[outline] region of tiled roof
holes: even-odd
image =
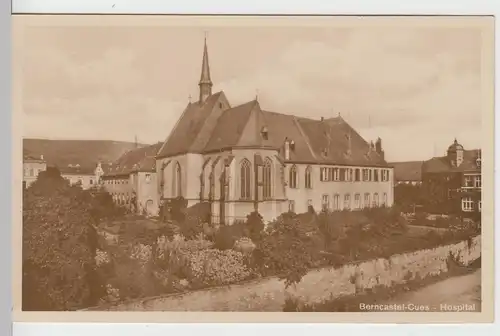
[[[58,167],[59,170],[62,175],[95,175],[95,167],[89,166],[83,166],[77,167],[71,166],[68,166],[64,167]]]
[[[215,104],[219,98],[219,93],[209,97],[206,103],[200,107],[198,103],[189,105],[183,114],[157,157],[166,157],[188,152],[201,153],[220,151],[231,148],[243,148],[247,147],[270,148],[276,149],[282,153],[284,145],[286,139],[293,140],[295,147],[290,152],[290,162],[303,163],[343,164],[348,165],[387,166],[387,162],[346,122],[340,117],[323,120],[316,120],[262,110],[256,100],[222,111]],[[269,138],[265,139],[260,134],[263,127],[267,128]]]
[[[155,156],[163,143],[157,143],[157,144],[141,148],[136,149],[128,152],[121,156],[108,170],[105,174],[105,176],[110,176],[127,175],[134,172],[141,171],[155,171]]]
[[[435,157],[429,160],[424,162],[422,166],[422,173],[456,172],[477,171],[481,170],[477,168],[476,160],[480,154],[480,150],[476,149],[474,150],[464,150],[463,159],[464,159],[461,165],[457,167],[453,167],[450,162],[449,158],[445,156],[439,157]]]
[[[43,161],[41,157],[42,156],[36,156],[35,154],[28,150],[23,148],[23,160]]]
[[[394,175],[396,181],[421,181],[421,177],[423,161],[409,161],[407,162],[395,162],[390,164],[394,166]]]
[[[220,116],[224,109],[220,109],[217,103],[223,100],[227,106],[228,104],[222,91],[208,97],[204,103],[197,102],[189,103],[171,133],[158,153],[158,158],[172,156],[189,152],[201,152],[207,144]]]
[[[257,101],[252,101],[225,111],[219,119],[218,123],[205,149],[208,152],[230,148],[247,147],[252,146],[273,148],[282,151],[286,139],[293,141],[295,145],[294,149],[290,151],[290,162],[303,163],[326,163],[385,166],[387,164],[381,156],[373,150],[370,150],[370,145],[349,125],[340,117],[321,121],[261,110]],[[265,126],[268,131],[268,139],[264,140],[261,136],[260,131]]]

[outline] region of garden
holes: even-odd
[[[181,197],[173,202],[166,220],[162,218],[147,218],[131,214],[114,204],[110,195],[100,188],[85,190],[68,184],[56,169],[47,169],[23,194],[23,310],[75,310],[111,304],[140,298],[192,291],[200,289],[239,283],[258,278],[274,276],[283,280],[284,289],[301,281],[302,277],[312,269],[332,266],[336,267],[365,260],[445,245],[471,238],[479,233],[478,226],[464,224],[452,230],[413,232],[398,208],[375,208],[358,211],[316,212],[311,206],[308,212],[300,214],[284,213],[266,226],[258,212],[250,213],[245,220],[229,226],[210,225],[210,204],[200,203],[188,208]]]
[[[373,208],[360,211],[316,212],[311,207],[307,213],[297,214],[289,212],[283,214],[273,222],[264,225],[262,218],[257,212],[250,213],[245,220],[229,226],[213,226],[208,224],[210,206],[202,203],[186,209],[184,200],[178,199],[172,208],[172,220],[165,224],[157,224],[158,228],[145,230],[142,225],[126,225],[136,228],[123,230],[119,244],[114,246],[103,244],[99,253],[100,257],[97,263],[102,278],[107,280],[107,294],[100,302],[104,304],[147,297],[177,293],[237,283],[269,276],[277,276],[284,281],[284,288],[297,283],[311,269],[332,266],[337,267],[347,264],[445,245],[465,240],[478,234],[474,226],[465,225],[456,230],[448,230],[440,232],[430,231],[418,234],[412,234],[407,221],[397,208]]]

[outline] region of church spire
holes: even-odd
[[[207,98],[212,94],[212,83],[210,75],[210,70],[209,63],[207,45],[206,36],[205,34],[204,48],[202,64],[201,75],[199,85],[199,89],[200,95],[199,99],[200,103],[204,103]]]

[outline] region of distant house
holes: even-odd
[[[390,163],[394,168],[394,177],[396,185],[400,184],[419,185],[422,183],[422,167],[423,161],[408,161],[406,162],[396,162]]]
[[[481,192],[482,186],[481,163],[481,149],[467,150],[455,140],[449,147],[447,151],[447,155],[442,157],[435,157],[425,162],[422,167],[423,186],[423,195],[426,202],[426,211],[434,213],[441,213],[458,214],[467,216],[475,212],[481,212]]]
[[[38,176],[41,171],[45,171],[47,167],[47,163],[45,160],[43,155],[36,156],[27,150],[23,150],[23,189],[28,187],[36,180]]]
[[[62,177],[69,181],[73,185],[80,185],[84,189],[88,189],[99,184],[101,175],[102,167],[99,162],[96,167],[92,165],[86,166],[82,166],[79,164],[70,164],[64,167],[58,167]]]
[[[158,201],[158,189],[156,177],[156,161],[155,156],[162,143],[157,144],[132,150],[126,153],[110,166],[107,172],[102,175],[102,183],[106,190],[112,195],[113,199],[117,204],[125,206],[136,212],[141,213],[145,212],[149,215],[157,215],[159,210]]]

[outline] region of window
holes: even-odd
[[[308,166],[305,171],[305,188],[310,189],[312,189],[312,183],[311,172],[312,168],[309,166]]]
[[[462,198],[462,210],[468,212],[472,211],[473,209],[473,203],[472,197],[469,196],[467,197]]]
[[[373,172],[374,181],[377,182],[378,182],[379,178],[379,170],[375,169]]]
[[[181,167],[178,161],[174,166],[173,183],[172,185],[173,189],[173,196],[176,197],[181,197],[182,195],[182,174]]]
[[[344,209],[350,209],[351,205],[351,203],[350,194],[345,194],[344,199]]]
[[[364,206],[366,207],[370,207],[371,203],[370,205],[370,195],[369,193],[365,193],[364,198]]]
[[[93,185],[94,183],[93,179],[90,179],[89,181],[90,185]]]
[[[373,181],[372,176],[372,170],[370,169],[368,169],[368,179],[369,181]]]
[[[360,169],[355,169],[355,181],[358,182],[361,180],[360,171]]]
[[[382,181],[389,181],[389,170],[382,170]]]
[[[363,181],[369,181],[369,169],[363,169]]]
[[[250,162],[246,159],[242,161],[240,168],[240,173],[241,195],[241,199],[248,200],[251,198],[251,175]],[[212,174],[212,180],[214,179]]]
[[[29,170],[29,176],[34,176],[34,170],[35,169],[31,168]]]
[[[333,180],[335,181],[339,181],[340,177],[340,172],[339,168],[335,168],[331,169],[333,170]]]
[[[329,210],[330,205],[329,204],[329,195],[326,194],[322,196],[322,210],[325,211]]]
[[[375,193],[374,196],[373,201],[373,205],[374,207],[378,207],[379,205],[379,197],[378,193]]]
[[[475,180],[475,187],[477,188],[481,188],[482,184],[481,175],[477,176],[476,175],[474,182]]]
[[[479,201],[478,202],[478,211],[481,212],[482,208],[482,204],[481,200]]]
[[[387,206],[387,193],[383,193],[383,197],[382,204],[384,207]]]
[[[297,188],[297,168],[294,164],[290,169],[289,174],[289,187],[292,188]]]
[[[295,212],[295,201],[291,200],[290,199],[288,206],[289,204],[289,212]]]
[[[354,208],[356,209],[360,209],[361,207],[361,197],[359,193],[358,193],[354,195]]]
[[[307,202],[307,207],[312,206],[312,199],[308,199]]]
[[[262,172],[263,172],[263,197],[264,199],[268,199],[272,198],[272,162],[268,157],[265,161]]]
[[[333,198],[333,209],[336,211],[340,210],[340,195],[336,194],[335,194]]]
[[[80,177],[77,181],[78,186],[79,185],[82,185],[83,183],[83,181]]]
[[[473,180],[472,176],[465,176],[464,181],[464,187],[473,187]]]
[[[326,181],[326,168],[322,167],[320,169],[320,181]]]
[[[151,181],[151,174],[145,174],[145,179],[146,183],[150,183]]]

